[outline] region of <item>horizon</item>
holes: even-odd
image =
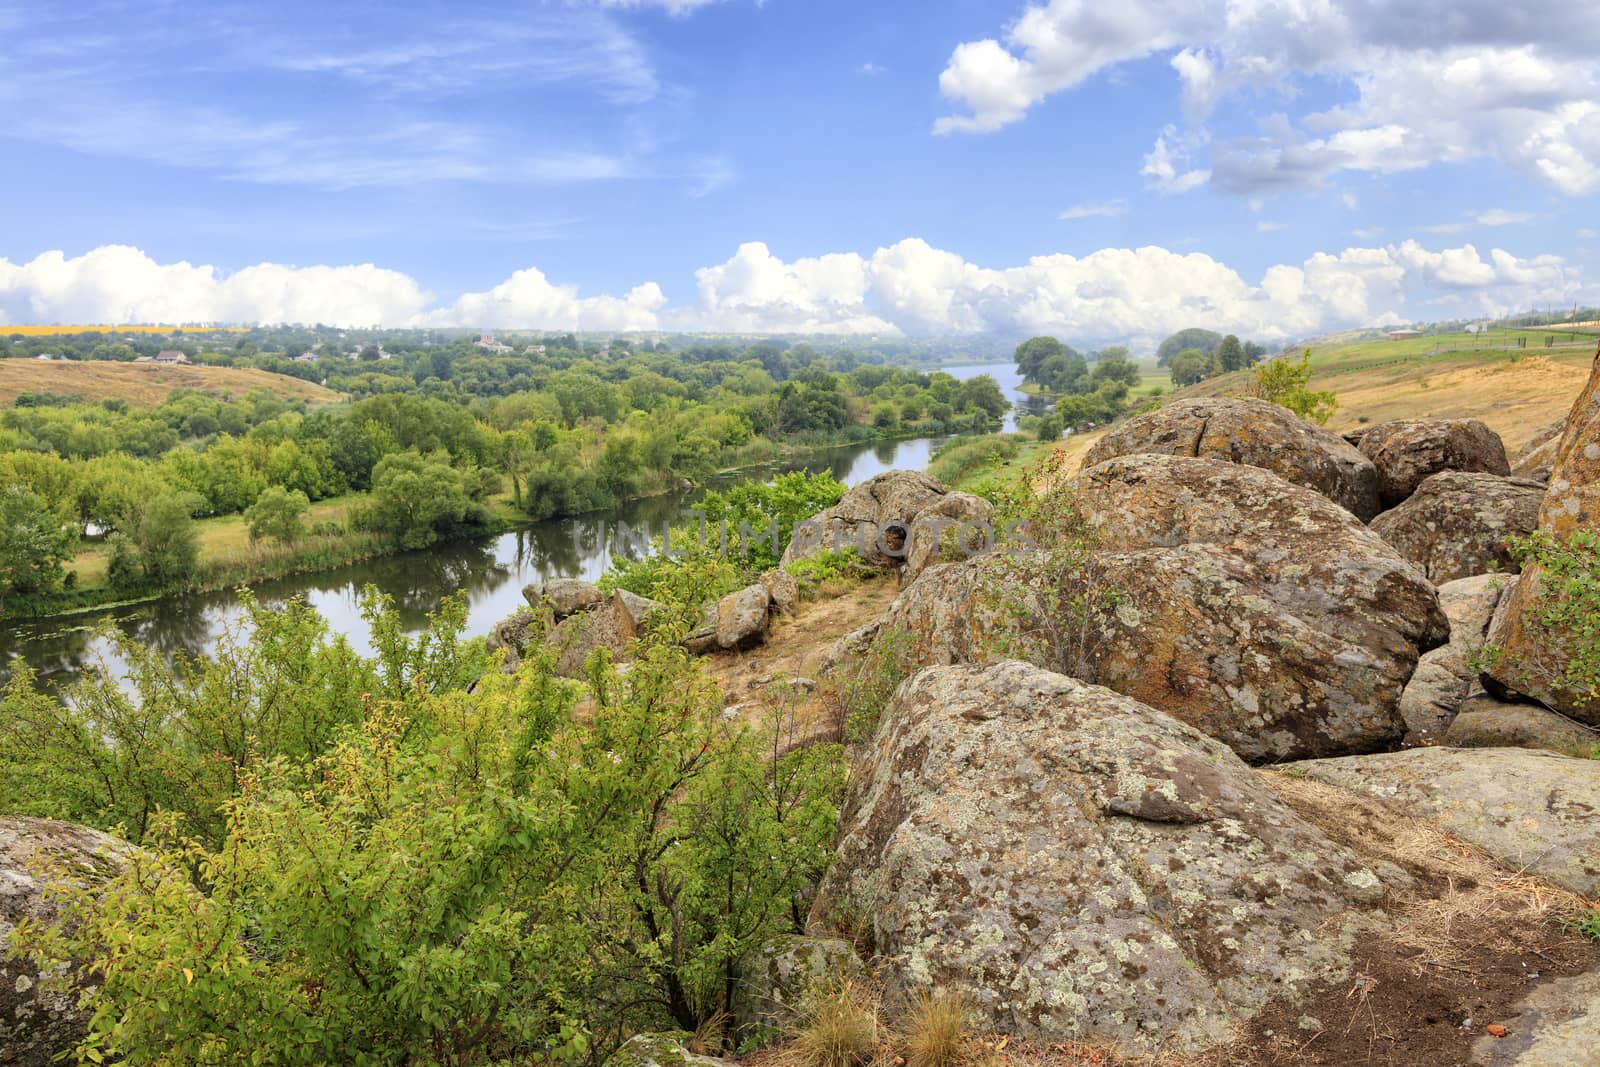
[[[1600,68],[1584,51],[1600,40],[1600,14],[1525,19],[1437,4],[1394,12],[1335,6],[1312,14],[1135,3],[1106,18],[1077,2],[924,5],[740,0],[626,0],[413,6],[399,13],[346,4],[189,14],[174,3],[139,9],[107,0],[68,13],[28,3],[0,11],[12,45],[0,71],[0,136],[14,164],[1,181],[0,316],[12,324],[178,322],[752,335],[1061,336],[1086,345],[1148,341],[1192,325],[1276,343],[1358,328],[1496,318],[1521,310],[1600,303],[1600,283],[1588,276],[1599,235],[1586,219],[1600,184],[1600,144],[1588,130],[1600,109]]]

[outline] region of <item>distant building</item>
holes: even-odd
[[[1388,334],[1389,339],[1394,340],[1414,339],[1422,336],[1422,331],[1413,329],[1390,330]]]
[[[493,334],[484,334],[476,343],[477,347],[498,354],[506,354],[513,351],[512,347],[498,342]]]
[[[310,351],[294,357],[294,361],[310,363],[317,361],[317,356]]]
[[[153,362],[164,365],[187,364],[191,361],[183,352],[175,350],[162,350],[154,357]]]

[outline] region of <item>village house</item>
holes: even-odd
[[[189,364],[190,360],[183,352],[176,350],[161,350],[153,359],[153,363],[165,365]]]

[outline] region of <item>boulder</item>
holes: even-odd
[[[717,603],[716,641],[719,648],[726,649],[746,648],[761,642],[765,638],[770,616],[769,608],[770,598],[766,586],[759,582],[724,596]]]
[[[1440,604],[1450,622],[1450,643],[1423,654],[1401,696],[1400,713],[1406,724],[1408,740],[1416,743],[1437,743],[1449,728],[1463,702],[1480,690],[1473,665],[1473,657],[1481,648],[1498,605],[1515,579],[1504,574],[1483,574],[1447,582],[1438,587]]]
[[[533,610],[523,609],[496,624],[486,639],[487,649],[491,654],[502,650],[506,652],[505,666],[513,671],[519,663],[528,646],[536,639],[541,628],[541,620],[539,614]]]
[[[1529,478],[1548,484],[1566,423],[1564,418],[1535,433],[1512,462],[1512,476]]]
[[[767,591],[771,611],[791,616],[797,612],[800,601],[799,581],[792,575],[782,570],[774,570],[761,575],[760,581]]]
[[[1350,920],[1383,898],[1378,878],[1351,853],[1292,812],[1228,748],[1138,701],[1013,659],[992,664],[924,669],[898,688],[855,772],[841,815],[838,851],[811,913],[814,927],[836,919],[865,928],[892,1001],[932,988],[962,991],[982,1026],[1044,1043],[1084,1040],[1172,1052],[1193,1051],[1229,1039],[1231,1027],[1273,998],[1343,974],[1349,962]]]
[[[565,619],[579,612],[589,610],[598,606],[606,599],[606,595],[595,583],[573,578],[555,578],[529,584],[524,588],[523,595],[529,604],[536,608],[548,605],[557,620]]]
[[[681,1031],[636,1034],[604,1061],[603,1067],[737,1067],[736,1061],[690,1052],[689,1046],[693,1039],[689,1033]]]
[[[1087,469],[1072,481],[1086,515],[1099,526],[1099,548],[1081,573],[1058,574],[1046,558],[995,555],[926,571],[901,594],[882,619],[883,629],[911,632],[917,663],[977,662],[1001,652],[1026,658],[1132,696],[1221,739],[1246,759],[1264,760],[1370,751],[1394,745],[1404,733],[1398,702],[1421,653],[1446,641],[1450,632],[1433,587],[1416,567],[1329,499],[1251,466],[1164,455],[1129,455]],[[1081,594],[1091,603],[1087,620],[1074,616],[1068,603]]]
[[[613,595],[613,599],[620,609],[625,611],[636,629],[642,628],[648,617],[660,607],[659,602],[619,588]]]
[[[1600,760],[1578,759],[1547,752],[1515,748],[1458,749],[1428,747],[1392,753],[1307,761],[1290,765],[1284,770],[1385,801],[1410,814],[1428,819],[1512,869],[1525,870],[1588,898],[1600,897],[1600,835],[1594,831],[1600,812]]]
[[[895,470],[880,474],[847,491],[837,504],[798,524],[782,558],[783,566],[822,551],[855,548],[863,562],[886,570],[899,565],[904,554],[905,534],[918,511],[948,492],[943,484],[922,472]]]
[[[1514,573],[1520,569],[1508,543],[1512,537],[1525,537],[1535,529],[1544,486],[1535,481],[1486,474],[1450,471],[1429,476],[1405,502],[1373,519],[1371,528],[1408,558],[1422,567],[1430,580],[1440,583],[1497,570]]]
[[[1361,439],[1359,448],[1378,468],[1380,494],[1385,507],[1393,507],[1408,498],[1426,478],[1442,471],[1480,472],[1505,476],[1511,473],[1502,440],[1479,419],[1422,419],[1391,422],[1372,427]]]
[[[599,648],[608,648],[618,660],[627,657],[630,644],[637,635],[638,629],[631,612],[619,592],[588,610],[580,611],[565,618],[552,629],[545,639],[545,645],[556,654],[556,673],[566,677],[576,678],[582,676],[584,664],[592,652]]]
[[[928,504],[916,513],[911,525],[905,560],[900,574],[901,584],[908,584],[933,563],[965,560],[984,553],[994,546],[995,532],[993,526],[994,508],[988,501],[973,494],[958,491],[949,493]]]
[[[1502,701],[1481,692],[1461,702],[1443,736],[1443,744],[1457,748],[1494,748],[1505,747],[1542,749],[1570,755],[1586,755],[1593,750],[1600,750],[1600,732],[1538,705]]]
[[[757,1024],[785,1029],[797,1022],[805,999],[814,987],[847,979],[860,979],[866,969],[850,941],[838,938],[791,935],[780,935],[759,946],[741,966],[738,1021],[743,1025]]]
[[[1487,1034],[1473,1043],[1470,1062],[1476,1067],[1595,1067],[1600,1064],[1600,971],[1575,976],[1559,978],[1539,984],[1499,1020],[1509,1031],[1503,1036]]]
[[[0,816],[0,1063],[25,1067],[50,1067],[83,1038],[90,1012],[79,1006],[78,994],[41,987],[43,976],[32,961],[12,954],[12,932],[21,920],[48,921],[55,912],[42,891],[51,880],[62,877],[80,885],[96,885],[117,874],[132,847],[106,834],[77,825],[52,820]]]
[[[1199,398],[1177,401],[1113,427],[1086,455],[1084,465],[1091,466],[1121,455],[1148,453],[1217,459],[1266,469],[1288,481],[1320,492],[1366,522],[1380,512],[1377,468],[1364,454],[1340,436],[1300,418],[1278,405],[1263,400],[1234,398]]]
[[[1539,563],[1527,567],[1504,604],[1502,615],[1495,624],[1489,640],[1504,652],[1486,674],[1485,683],[1498,697],[1517,695],[1534,697],[1560,712],[1590,725],[1600,725],[1600,704],[1584,686],[1565,682],[1576,648],[1582,649],[1586,635],[1551,634],[1540,621],[1552,596]],[[1568,415],[1539,517],[1539,529],[1561,539],[1578,530],[1600,531],[1600,358],[1598,354],[1590,377]]]

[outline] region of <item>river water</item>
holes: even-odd
[[[421,629],[447,593],[466,592],[469,603],[467,636],[482,635],[523,605],[521,591],[528,583],[552,577],[597,578],[607,570],[619,545],[618,527],[656,532],[683,516],[697,494],[690,491],[637,500],[603,512],[543,522],[497,536],[467,539],[315,573],[252,585],[257,600],[269,606],[302,596],[361,652],[370,652],[369,629],[359,610],[359,592],[369,584],[393,598],[408,629]],[[168,654],[209,652],[225,628],[237,622],[244,613],[234,590],[169,597],[99,613],[21,623],[0,630],[0,665],[20,657],[53,686],[65,685],[87,669],[100,665],[118,677],[124,672],[114,644],[100,629],[106,620],[128,637]],[[924,438],[831,449],[811,455],[803,469],[828,470],[851,487],[889,469],[925,470],[943,438]],[[1016,413],[1038,410],[1038,402],[1021,393],[1014,365],[999,364],[950,367],[947,371],[963,379],[987,372],[998,380],[1015,409],[1006,416],[1005,429],[1014,429]]]

